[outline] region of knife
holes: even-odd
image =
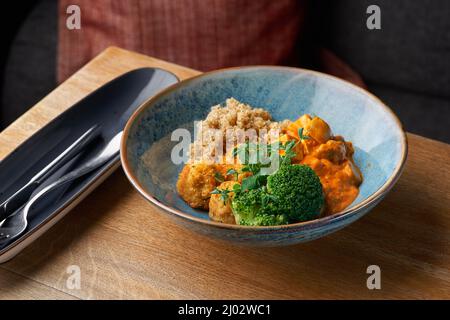
[[[39,185],[76,155],[96,137],[99,133],[98,126],[95,125],[90,128],[58,156],[35,175],[22,187],[2,203],[0,205],[0,222],[12,214],[26,202],[28,201],[32,194],[39,186]]]
[[[82,177],[105,164],[119,154],[120,150],[120,144],[122,135],[122,131],[114,136],[109,142],[92,160],[61,177],[41,190],[31,197],[25,205],[13,215],[4,221],[0,228],[0,244],[14,239],[22,234],[26,229],[28,225],[28,214],[33,205],[51,191],[67,183]]]

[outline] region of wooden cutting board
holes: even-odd
[[[326,237],[309,243],[280,248],[257,248],[239,247],[202,236],[176,225],[168,218],[155,212],[131,186],[120,169],[62,220],[10,262],[0,265],[0,299],[19,298],[23,299],[40,298],[60,299],[125,298],[162,299],[171,298],[252,299],[279,298],[296,299],[345,298],[389,298],[412,299],[450,298],[450,145],[409,134],[409,155],[403,175],[386,199],[365,217],[345,229]],[[0,158],[4,157],[28,137],[64,110],[109,80],[129,70],[145,66],[166,68],[184,79],[199,72],[139,54],[113,47],[106,50],[76,73],[0,134]],[[369,290],[366,283],[369,276],[366,272],[369,265],[378,265],[381,271],[381,290]],[[70,278],[78,267],[81,275],[79,288],[71,286]]]

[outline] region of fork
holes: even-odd
[[[28,215],[31,208],[35,203],[51,191],[67,183],[85,175],[100,167],[119,153],[120,147],[120,143],[122,132],[119,132],[99,153],[98,155],[81,167],[72,171],[45,187],[37,193],[21,208],[13,215],[6,219],[0,227],[0,243],[14,239],[24,232],[28,225]]]
[[[29,200],[35,190],[49,177],[87,146],[94,139],[98,136],[99,130],[99,126],[95,125],[90,128],[74,142],[53,160],[34,176],[23,186],[2,203],[0,205],[0,222],[13,213]]]

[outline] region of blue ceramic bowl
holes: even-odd
[[[246,244],[270,246],[292,244],[311,240],[324,236],[342,228],[360,218],[374,207],[390,190],[400,176],[407,154],[407,140],[401,124],[392,111],[377,98],[366,91],[340,79],[316,72],[301,69],[281,67],[259,66],[226,69],[210,72],[178,83],[163,91],[142,105],[127,122],[121,148],[121,158],[124,171],[135,188],[154,206],[163,213],[173,217],[176,221],[197,232]],[[355,145],[355,160],[364,176],[359,195],[352,204],[343,211],[317,220],[280,226],[256,227],[222,224],[210,220],[206,212],[190,208],[179,196],[176,191],[177,176],[183,165],[175,165],[171,160],[171,150],[178,142],[172,142],[170,138],[172,131],[178,128],[186,128],[193,133],[193,121],[206,118],[211,106],[222,103],[230,96],[256,107],[262,107],[270,111],[275,120],[294,119],[305,113],[318,115],[330,124],[334,134],[342,135]]]

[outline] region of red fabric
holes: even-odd
[[[135,51],[203,71],[231,66],[264,64],[275,65],[299,65],[301,51],[296,50],[303,31],[307,5],[307,0],[147,0],[59,0],[59,30],[57,74],[59,83],[63,81],[104,49],[112,45]],[[364,86],[360,76],[341,60],[329,51],[321,50],[319,54],[324,71]],[[69,30],[66,26],[67,13],[65,8],[74,4],[79,5],[81,12],[81,30]]]
[[[294,48],[302,28],[304,17],[304,1],[290,0],[260,0],[256,1],[228,0],[109,0],[59,0],[59,24],[58,81],[64,80],[105,48],[112,45],[139,52],[196,69],[205,71],[222,67],[255,64],[294,64],[298,61]],[[66,8],[72,4],[78,5],[81,10],[81,30],[66,29]]]

